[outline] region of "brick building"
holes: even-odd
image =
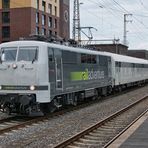
[[[148,60],[148,50],[144,50],[140,49],[142,50],[128,50],[128,55],[134,57],[140,58]]]
[[[22,37],[27,37],[30,35],[37,35],[52,36],[52,35],[61,37],[69,40],[69,0],[0,0],[0,43],[8,41],[17,40]]]
[[[92,48],[94,47],[96,50],[100,51],[104,51],[114,53],[123,55],[127,55],[128,51],[128,47],[122,44],[118,43],[119,44],[94,44],[92,46],[92,44],[88,46]]]

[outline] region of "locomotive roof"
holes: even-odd
[[[14,41],[1,44],[0,45],[2,47],[6,46],[8,47],[17,46],[21,46],[19,45],[24,46],[47,46],[55,48],[60,48],[58,49],[65,50],[75,52],[87,54],[101,55],[111,57],[115,60],[114,61],[122,62],[137,63],[148,64],[148,60],[140,59],[141,58],[136,58],[128,56],[121,55],[112,53],[99,51],[95,51],[88,49],[77,47],[72,47],[59,44],[50,43],[46,42],[36,41],[27,41],[23,40],[25,41]]]
[[[101,55],[108,56],[109,58],[109,55],[106,55],[102,52],[91,50],[86,48],[74,47],[64,45],[51,43],[38,41],[30,41],[25,40],[21,41],[14,41],[0,44],[2,46],[12,47],[13,46],[45,46],[49,47],[56,48],[63,50],[75,52],[80,53],[88,54]]]

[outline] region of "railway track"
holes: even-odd
[[[115,113],[98,123],[81,132],[67,140],[61,143],[54,147],[55,148],[97,148],[101,147],[100,148],[104,147],[105,148],[108,146],[124,132],[133,124],[144,114],[148,111],[147,108],[147,104],[144,102],[148,100],[148,96],[144,96],[146,97],[141,98],[141,100],[137,101],[136,102],[121,110]]]
[[[62,110],[54,113],[50,113],[50,114],[43,117],[30,117],[16,116],[0,120],[0,135],[4,134],[5,133],[11,132],[12,130],[16,130],[20,128],[26,127],[27,125],[31,125],[30,126],[35,123],[37,124],[41,122],[43,122],[50,119],[51,118],[55,117],[56,116],[62,115],[68,112],[75,111],[73,110],[78,110],[85,107],[92,105],[95,103],[97,103],[101,101],[105,101],[105,99],[107,99],[113,96],[119,96],[123,94],[121,93],[126,93],[132,90],[129,90],[131,89],[124,91],[120,93],[119,93],[103,98],[103,100],[99,100],[91,101],[83,104],[77,105],[79,106],[72,107],[65,109]]]
[[[25,126],[35,123],[37,120],[37,118],[27,117],[17,116],[13,116],[15,117],[12,117],[0,120],[0,135],[2,135],[2,134],[10,132],[10,131],[25,127]]]
[[[115,94],[105,97],[101,100],[100,99],[98,100],[92,101],[82,104],[79,105],[71,108],[71,107],[54,113],[52,113],[46,116],[42,117],[36,117],[32,118],[30,117],[16,116],[4,119],[1,119],[0,122],[0,135],[5,134],[3,133],[7,133],[13,130],[18,130],[16,129],[22,128],[28,125],[33,125],[31,124],[36,123],[45,122],[43,121],[48,120],[53,117],[65,114],[65,113],[80,109],[91,105],[97,103],[101,101],[106,101],[104,100],[111,98],[109,97],[119,96],[130,91],[131,91],[131,89],[127,89],[129,90],[126,90],[122,92]],[[132,90],[136,89],[138,88],[132,88]]]
[[[13,130],[18,130],[20,128],[26,127],[27,125],[31,125],[30,126],[34,124],[34,123],[39,124],[41,122],[43,122],[52,118],[58,116],[62,115],[68,112],[72,112],[72,111],[81,109],[82,108],[86,107],[90,105],[99,102],[97,101],[95,102],[90,102],[77,106],[70,108],[64,109],[57,112],[51,113],[45,116],[37,117],[30,117],[18,116],[8,117],[10,118],[5,118],[0,120],[0,135],[10,132]]]

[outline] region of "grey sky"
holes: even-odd
[[[133,15],[126,18],[129,20],[132,20],[132,23],[128,22],[127,25],[127,39],[129,44],[129,48],[132,49],[148,49],[148,0],[96,0],[79,0],[79,1],[84,3],[85,4],[81,5],[80,6],[81,26],[85,27],[86,26],[91,26],[97,28],[98,31],[93,30],[92,32],[93,32],[94,39],[108,39],[119,38],[121,43],[123,40],[123,22],[124,14],[125,14],[129,13]],[[73,7],[73,1],[75,0],[70,0],[71,4],[71,25],[72,27]],[[82,39],[86,39],[86,37],[82,35]]]

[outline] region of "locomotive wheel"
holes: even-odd
[[[76,96],[78,95],[74,96],[73,105],[76,106],[78,105],[78,101],[77,97],[79,96]]]

